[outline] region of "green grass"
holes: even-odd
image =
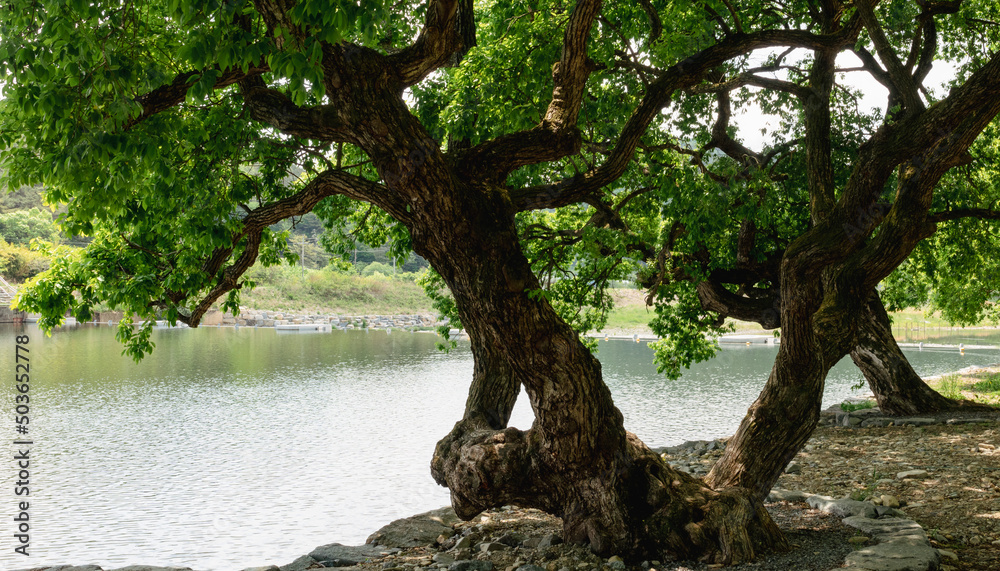
[[[982,380],[972,385],[975,390],[984,393],[989,393],[994,395],[1000,397],[1000,373],[991,373]]]
[[[964,383],[961,377],[956,374],[949,374],[940,378],[935,389],[944,396],[951,399],[958,399],[962,398],[962,391]]]
[[[616,329],[639,330],[648,330],[650,320],[656,315],[651,307],[647,309],[644,305],[632,304],[617,306],[609,313],[607,324],[605,326],[606,330]]]
[[[980,372],[969,375],[952,374],[946,375],[934,381],[929,382],[930,386],[947,398],[956,399],[966,399],[985,404],[1000,405],[1000,372]]]
[[[841,409],[846,412],[851,412],[859,410],[864,410],[874,408],[875,404],[875,401],[868,400],[866,401],[858,402],[854,403],[844,402],[839,405]]]
[[[436,314],[422,288],[412,281],[412,274],[406,274],[396,278],[380,275],[362,276],[338,272],[326,269],[302,271],[299,267],[277,266],[268,268],[254,268],[249,275],[257,284],[255,289],[242,295],[242,306],[249,309],[346,314]]]

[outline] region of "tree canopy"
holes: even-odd
[[[993,148],[995,116],[1000,112],[1000,6],[991,0],[730,2],[726,0],[609,2],[427,0],[401,3],[267,0],[42,3],[10,0],[0,16],[0,81],[5,82],[0,119],[0,146],[7,187],[43,183],[49,203],[65,204],[64,232],[94,237],[85,250],[60,258],[20,296],[19,306],[44,313],[49,326],[69,310],[84,320],[99,301],[143,319],[159,313],[195,326],[214,302],[235,311],[248,267],[276,263],[289,244],[274,223],[313,211],[325,221],[328,245],[392,243],[399,255],[411,248],[429,262],[451,293],[455,311],[470,334],[476,365],[465,417],[439,445],[431,469],[463,518],[503,502],[536,506],[562,516],[569,541],[587,541],[600,553],[695,555],[726,562],[750,559],[763,547],[783,544],[759,502],[815,426],[826,373],[836,361],[873,339],[865,324],[880,324],[876,287],[924,241],[956,220],[997,219],[995,178],[976,154]],[[574,330],[600,326],[609,282],[631,276],[650,289],[656,304],[660,362],[669,374],[712,351],[700,333],[729,316],[783,329],[775,368],[724,456],[703,483],[674,472],[625,430],[595,361]],[[505,428],[510,407],[523,385],[537,418],[529,432]],[[862,106],[852,75],[884,85],[886,101],[874,110]],[[134,357],[150,349],[148,331],[123,322],[120,333]],[[735,126],[762,112],[776,117],[754,141]],[[943,63],[956,71],[944,90],[926,86],[929,70]]]

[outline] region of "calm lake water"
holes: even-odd
[[[12,514],[17,506],[13,443],[2,468],[0,569],[62,564],[98,564],[108,569],[133,564],[188,566],[200,571],[223,571],[268,564],[283,565],[325,543],[357,544],[386,522],[448,504],[448,492],[432,482],[428,467],[434,445],[461,416],[473,365],[467,343],[446,354],[436,351],[434,334],[391,332],[277,333],[273,329],[219,328],[159,330],[154,333],[156,351],[139,365],[122,356],[111,328],[85,325],[59,330],[47,338],[30,326],[0,326],[0,366],[13,378],[15,335],[29,335],[31,391],[30,559],[14,553]],[[658,376],[645,343],[601,341],[599,355],[610,387],[628,427],[652,447],[731,435],[769,373],[776,349],[768,346],[726,347],[717,359],[698,365],[675,382]],[[919,373],[929,375],[1000,361],[999,350],[925,351],[907,353]],[[825,397],[827,406],[849,396],[860,375],[847,360],[833,370]],[[0,388],[0,401],[12,426],[14,387],[9,381]],[[530,408],[521,399],[511,424],[525,429],[531,425]],[[8,424],[8,443],[17,437]]]

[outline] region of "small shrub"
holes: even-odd
[[[974,389],[981,392],[1000,392],[1000,373],[993,373],[985,379],[978,382],[973,385]]]
[[[868,401],[856,402],[852,403],[846,401],[840,404],[841,409],[846,412],[850,412],[874,408],[875,404],[875,401],[867,400]]]
[[[950,399],[963,399],[961,378],[957,375],[944,375],[939,381],[937,391],[944,396]]]
[[[392,267],[379,262],[373,262],[364,268],[361,273],[362,276],[372,276],[373,274],[378,273],[384,276],[392,276],[394,272]]]

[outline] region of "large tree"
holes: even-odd
[[[4,94],[1,140],[8,184],[45,183],[49,201],[68,203],[65,231],[95,237],[86,250],[65,256],[21,295],[20,305],[44,313],[50,325],[68,310],[86,320],[94,303],[105,302],[143,318],[159,313],[195,326],[215,301],[234,310],[251,264],[274,263],[286,244],[270,225],[317,209],[335,231],[385,219],[391,234],[428,260],[447,286],[472,343],[475,366],[465,417],[438,446],[431,467],[462,517],[505,503],[538,507],[562,517],[569,541],[586,541],[601,554],[698,556],[722,562],[744,561],[784,542],[760,501],[816,425],[826,371],[855,345],[859,318],[877,286],[933,228],[932,199],[941,176],[970,160],[966,151],[1000,110],[1000,57],[994,53],[992,2],[756,2],[740,6],[724,1],[607,3],[596,0],[494,3],[447,0],[391,3],[270,0],[40,3],[8,0],[0,17],[0,55]],[[769,306],[784,331],[774,369],[726,454],[704,482],[673,470],[627,431],[601,376],[600,364],[557,310],[582,290],[544,267],[558,252],[530,246],[532,237],[577,235],[591,250],[581,262],[605,280],[622,269],[621,260],[664,259],[655,270],[672,270],[670,241],[720,233],[703,195],[719,192],[712,161],[697,152],[709,142],[735,160],[743,207],[776,213],[784,202],[807,202],[810,214],[768,265],[780,303]],[[732,83],[759,87],[799,130],[767,153],[805,156],[798,179],[763,178],[729,131],[725,102]],[[858,52],[867,71],[892,91],[891,113],[862,133],[848,162],[835,161],[837,55]],[[947,54],[968,69],[946,97],[931,102],[918,90],[943,33],[959,36],[978,26],[986,28]],[[519,385],[526,390],[536,419],[528,432],[505,427]],[[134,356],[150,349],[148,331],[124,326],[119,331]],[[697,110],[708,94],[719,120],[705,126]],[[774,75],[793,54],[799,61],[788,78]],[[666,313],[690,309],[690,297],[680,296]],[[563,217],[588,219],[583,228],[561,227]],[[726,290],[745,304],[754,292]],[[753,63],[762,52],[773,69]]]

